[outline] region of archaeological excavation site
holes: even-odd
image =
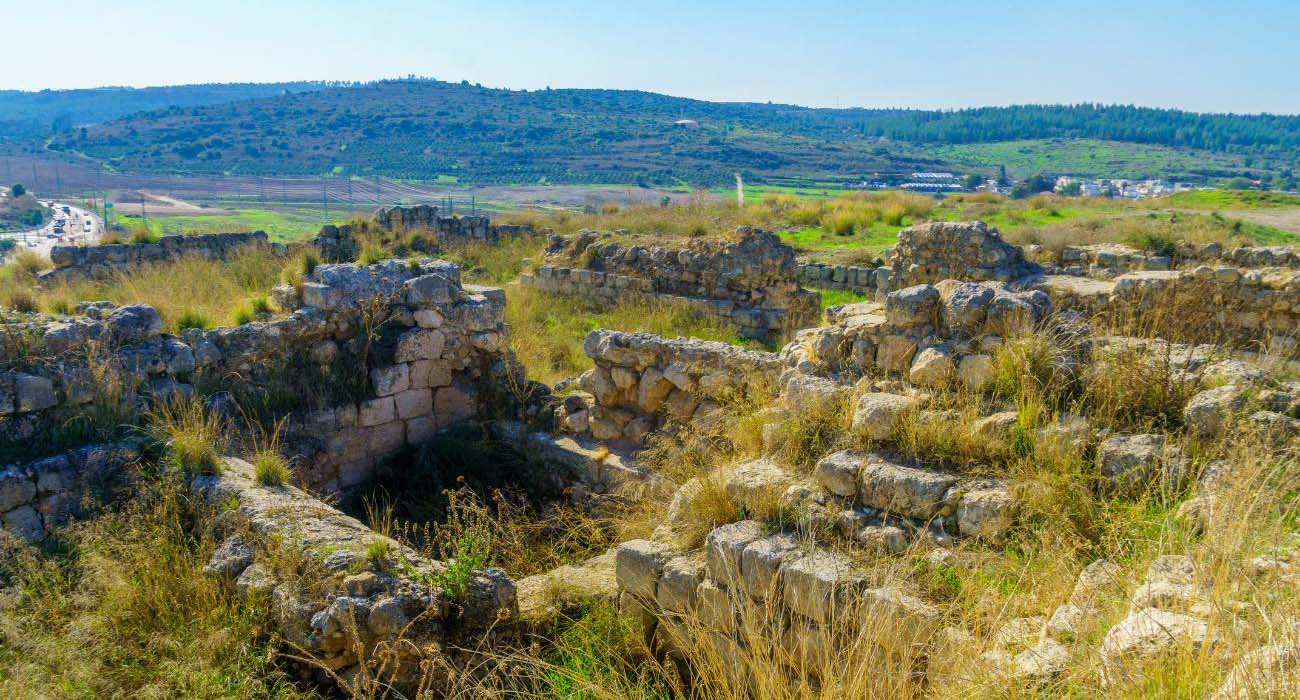
[[[1,685],[56,677],[63,697],[108,697],[106,678],[184,678],[168,685],[137,684],[135,697],[670,699],[1300,698],[1300,249],[1180,240],[1166,246],[1016,244],[982,220],[913,222],[880,255],[811,259],[760,222],[677,235],[575,225],[563,217],[451,216],[432,206],[406,206],[323,227],[314,238],[284,243],[257,232],[165,236],[155,241],[52,248],[51,262],[0,310],[0,631]],[[181,303],[180,292],[146,295],[174,278],[233,310],[229,319]],[[226,278],[262,291],[252,298],[215,285]]]

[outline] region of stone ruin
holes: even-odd
[[[875,583],[833,546],[807,544],[805,530],[823,526],[825,537],[885,555],[924,545],[939,562],[961,542],[998,546],[1023,516],[1017,483],[902,457],[891,447],[910,421],[947,421],[933,399],[956,387],[984,391],[994,377],[996,348],[1025,333],[1046,330],[1065,340],[1083,337],[1082,302],[1060,279],[1102,285],[1087,300],[1093,311],[1149,304],[1171,289],[1189,304],[1233,299],[1259,320],[1238,327],[1243,338],[1259,327],[1294,336],[1299,282],[1282,267],[1245,271],[1227,266],[1125,273],[1110,281],[1046,273],[982,224],[941,224],[909,228],[885,266],[870,273],[878,300],[832,308],[817,326],[815,296],[798,288],[793,253],[771,234],[743,229],[736,240],[671,249],[604,242],[595,234],[550,239],[548,259],[523,281],[539,289],[606,301],[632,294],[689,299],[757,333],[793,332],[792,342],[773,354],[723,344],[607,330],[592,331],[582,348],[595,365],[562,396],[520,396],[520,372],[507,348],[500,291],[461,284],[456,267],[439,261],[319,266],[298,288],[277,288],[276,303],[294,311],[285,319],[166,337],[148,307],[89,304],[74,318],[31,320],[14,336],[40,341],[8,353],[0,398],[0,428],[34,436],[61,411],[92,399],[77,349],[95,348],[126,376],[138,401],[267,381],[269,359],[322,366],[354,357],[365,314],[387,318],[368,362],[364,392],[293,414],[286,441],[299,456],[304,488],[258,486],[247,463],[229,459],[219,474],[195,478],[194,490],[216,503],[236,503],[240,519],[209,564],[210,574],[230,578],[237,591],[269,595],[279,633],[348,679],[362,671],[356,648],[378,655],[398,636],[415,642],[400,653],[398,683],[411,682],[432,647],[450,670],[464,651],[518,642],[530,616],[556,581],[579,583],[636,619],[655,648],[671,656],[695,625],[735,658],[744,642],[737,620],[742,609],[761,606],[781,627],[777,635],[788,657],[815,664],[867,619],[891,619],[920,638],[942,625],[941,610],[905,588]],[[516,582],[500,570],[475,571],[463,596],[452,600],[439,580],[446,565],[378,535],[320,499],[367,483],[382,457],[463,421],[486,421],[494,438],[542,462],[574,497],[648,491],[672,502],[659,531],[587,562]],[[675,485],[638,462],[636,450],[654,436],[710,423],[734,400],[766,404],[765,421],[846,405],[860,445],[819,455],[809,473],[777,460],[765,429],[763,457],[718,469],[721,487],[749,515],[778,504],[781,524],[745,519],[712,528],[701,547],[683,547],[679,535],[701,481]],[[1265,387],[1258,370],[1207,347],[1164,345],[1171,362],[1204,384],[1183,410],[1190,433],[1211,436],[1242,419],[1284,442],[1300,432],[1300,384]],[[70,516],[84,495],[110,489],[140,448],[121,444],[80,449],[0,469],[0,523],[33,541]],[[1127,616],[1107,631],[1098,651],[1104,678],[1122,677],[1130,663],[1186,638],[1200,645],[1209,639],[1203,584],[1182,560],[1164,557],[1154,563]],[[1162,434],[1121,434],[1097,429],[1082,416],[1065,416],[1036,430],[1091,456],[1099,489],[1119,497],[1147,488],[1178,488],[1192,478],[1192,459]],[[998,647],[978,660],[1034,684],[1057,676],[1074,660],[1065,644],[1109,580],[1105,561],[1084,569],[1074,590],[1048,617],[1011,619],[998,632]],[[322,592],[301,592],[258,559],[265,540],[283,537],[301,544],[330,576]],[[993,410],[973,423],[978,434],[1010,436],[1019,414]],[[1111,337],[1070,345],[1078,353],[1121,352],[1150,341]],[[1205,510],[1214,497],[1214,469],[1205,469],[1188,511]],[[398,568],[369,560],[370,545],[380,540]],[[1190,282],[1214,282],[1217,296],[1195,298]],[[22,364],[31,356],[54,357],[50,364]]]
[[[250,245],[272,246],[275,251],[283,252],[284,246],[269,243],[265,231],[252,232],[162,236],[157,242],[137,243],[118,243],[89,246],[53,246],[50,253],[53,269],[40,273],[41,281],[52,281],[72,277],[104,278],[116,271],[141,264],[171,260],[190,255],[222,259],[236,251]]]
[[[437,254],[439,241],[474,242],[494,243],[504,238],[532,234],[533,228],[527,225],[493,224],[487,215],[442,215],[438,207],[429,205],[418,205],[407,207],[380,208],[364,226],[374,225],[385,230],[418,233],[432,237],[430,241],[418,240],[414,242],[419,252]],[[327,260],[337,261],[355,260],[359,251],[354,224],[324,225],[312,243]]]
[[[771,232],[742,226],[728,240],[691,240],[685,248],[603,242],[597,232],[584,231],[571,238],[553,235],[548,239],[547,258],[534,272],[521,275],[521,283],[551,293],[574,296],[605,305],[636,295],[650,301],[672,301],[689,304],[707,314],[735,324],[748,337],[780,336],[816,323],[820,313],[820,295],[800,288],[797,279],[797,267],[793,250]]]
[[[524,381],[506,346],[503,295],[497,290],[461,285],[456,266],[431,259],[415,266],[394,260],[370,266],[320,265],[302,282],[301,290],[278,288],[277,305],[290,312],[283,318],[209,330],[187,329],[179,336],[164,334],[157,311],[143,304],[116,307],[107,301],[80,305],[75,316],[50,319],[35,317],[6,326],[6,337],[23,344],[6,347],[0,365],[0,432],[9,442],[38,441],[95,402],[110,399],[127,407],[143,406],[194,393],[198,384],[208,395],[224,391],[251,396],[289,378],[308,383],[331,376],[332,367],[359,374],[353,386],[324,386],[319,397],[300,396],[283,435],[298,456],[297,471],[306,487],[325,494],[348,490],[370,481],[376,461],[407,446],[427,441],[434,433],[482,414],[488,401],[498,400]],[[68,472],[61,462],[38,461],[4,468],[0,501],[5,522],[21,522],[26,535],[34,540],[65,520],[74,499],[59,497],[81,479],[47,474]],[[104,471],[97,459],[83,471]],[[369,344],[358,339],[368,331],[377,337]],[[122,396],[104,396],[109,384]]]
[[[116,271],[147,263],[173,260],[188,256],[222,259],[247,246],[268,246],[277,254],[283,255],[299,245],[270,243],[266,233],[260,231],[162,236],[157,242],[135,243],[117,243],[88,246],[64,245],[51,248],[52,269],[40,273],[41,281],[52,281],[72,277],[104,278]],[[492,243],[502,238],[530,234],[534,230],[528,225],[493,224],[487,216],[441,215],[437,206],[418,205],[410,207],[392,207],[376,210],[369,223],[390,231],[397,230],[419,231],[431,234],[435,240],[480,241]],[[355,261],[359,248],[354,240],[352,224],[330,225],[323,227],[311,243],[331,262]],[[436,244],[418,252],[437,254]]]
[[[937,222],[907,227],[899,232],[897,244],[885,254],[884,265],[867,267],[808,262],[799,265],[799,280],[814,287],[850,291],[882,297],[891,290],[922,283],[933,283],[948,279],[1011,282],[1039,272],[1039,266],[1026,260],[1023,249],[1003,241],[997,231],[978,221],[970,222]]]

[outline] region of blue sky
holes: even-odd
[[[306,79],[360,80],[416,74],[510,88],[573,87],[633,88],[712,100],[773,101],[822,106],[893,106],[936,108],[1038,102],[1100,101],[1186,108],[1201,111],[1300,112],[1300,0],[1109,0],[1105,2],[890,1],[836,2],[828,0],[723,2],[664,0],[653,2],[334,0],[192,1],[0,0],[0,48],[8,58],[0,87],[20,89]]]

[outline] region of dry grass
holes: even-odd
[[[69,313],[78,302],[104,300],[119,304],[144,303],[151,305],[159,312],[167,332],[178,333],[183,327],[232,322],[238,310],[255,311],[255,302],[265,308],[265,295],[280,279],[283,263],[267,249],[250,247],[222,260],[188,257],[173,261],[147,264],[116,272],[102,280],[80,279],[59,280],[44,287],[36,287],[33,279],[0,279],[0,292],[12,302],[13,294],[27,294],[34,299],[39,310],[48,313]]]
[[[671,337],[680,335],[739,344],[758,345],[757,341],[743,341],[735,327],[683,304],[646,302],[631,300],[610,308],[602,308],[580,298],[551,295],[515,285],[507,285],[506,320],[511,330],[511,348],[529,372],[529,378],[551,384],[563,378],[576,376],[592,366],[591,361],[581,352],[582,341],[589,332],[598,328],[608,328],[625,331],[645,331]]]
[[[0,697],[37,699],[124,698],[188,698],[218,700],[302,700],[318,697],[312,690],[297,686],[275,663],[276,647],[267,638],[269,620],[266,600],[241,601],[225,583],[200,573],[216,544],[208,533],[213,513],[193,503],[179,478],[148,483],[123,510],[72,526],[62,534],[61,546],[44,551],[8,542],[0,553],[0,580],[12,586],[13,595],[0,596]]]
[[[1253,243],[1254,239],[1240,228],[1240,224],[1213,215],[1177,214],[1170,217],[1153,214],[1146,216],[1125,215],[1113,216],[1081,217],[1043,226],[1022,226],[1006,232],[1005,239],[1018,245],[1036,244],[1042,246],[1054,259],[1058,259],[1063,247],[1074,246],[1119,243],[1161,254],[1167,254],[1170,247],[1183,240],[1196,244],[1218,243],[1228,248]]]

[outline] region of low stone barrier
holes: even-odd
[[[782,368],[776,354],[750,351],[723,343],[680,338],[668,339],[653,334],[598,330],[587,335],[582,349],[597,365],[578,379],[584,393],[568,397],[559,410],[558,423],[569,431],[603,441],[638,443],[649,433],[669,421],[684,422],[704,418],[718,410],[722,402],[773,394]]]
[[[547,260],[535,272],[521,275],[521,283],[551,293],[574,295],[603,305],[636,295],[649,300],[669,300],[691,304],[706,313],[736,324],[746,336],[761,337],[782,334],[817,323],[820,309],[820,294],[799,288],[794,251],[771,232],[741,227],[733,238],[720,241],[693,240],[686,249],[601,243],[597,232],[585,231],[570,239],[554,235],[549,240]]]
[[[1300,268],[1300,249],[1289,246],[1243,246],[1227,249],[1215,242],[1198,246],[1184,242],[1175,246],[1170,255],[1161,255],[1120,244],[1105,244],[1081,246],[1068,246],[1062,249],[1058,267],[1050,272],[1070,275],[1109,278],[1135,271],[1156,271],[1193,269],[1202,265],[1217,266],[1232,266],[1240,268]]]
[[[803,284],[819,289],[850,291],[865,295],[873,295],[877,289],[887,288],[890,269],[884,266],[878,267],[864,267],[811,262],[799,264],[799,281]]]
[[[1200,266],[1192,270],[1129,273],[1116,278],[1108,311],[1154,316],[1163,313],[1203,318],[1207,326],[1202,332],[1219,334],[1228,339],[1261,338],[1266,335],[1294,340],[1300,331],[1300,270],[1276,268],[1244,271],[1233,267]]]
[[[107,276],[118,270],[143,263],[167,261],[193,255],[211,258],[225,258],[235,251],[250,245],[268,245],[266,232],[261,231],[252,232],[204,234],[185,236],[174,235],[164,236],[154,243],[122,243],[87,246],[53,246],[50,256],[55,268],[41,273],[41,279],[50,281],[75,276],[98,278]]]
[[[915,639],[924,639],[935,630],[940,618],[939,610],[899,588],[872,586],[847,557],[812,545],[790,532],[772,532],[759,521],[746,520],[717,527],[707,536],[703,550],[685,551],[655,540],[633,540],[619,545],[614,562],[620,611],[638,622],[655,647],[674,657],[690,644],[710,644],[725,662],[734,661],[735,677],[729,680],[745,688],[748,684],[742,649],[746,638],[741,621],[781,621],[780,654],[796,674],[817,675],[835,655],[837,642],[855,639],[866,620],[875,626],[894,620]]]
[[[463,581],[447,579],[447,566],[369,528],[308,493],[292,486],[264,486],[257,484],[251,464],[228,458],[218,474],[195,477],[191,488],[214,505],[229,509],[233,503],[238,525],[228,519],[229,534],[204,569],[206,574],[231,580],[240,595],[270,596],[273,624],[279,634],[309,660],[306,670],[315,671],[321,684],[337,680],[347,685],[368,671],[384,686],[409,692],[422,685],[442,689],[455,669],[466,667],[474,649],[483,648],[519,615],[515,585],[503,570],[491,568],[466,573]],[[319,570],[319,580],[305,582],[295,573],[287,575],[268,557],[270,542],[296,549]]]

